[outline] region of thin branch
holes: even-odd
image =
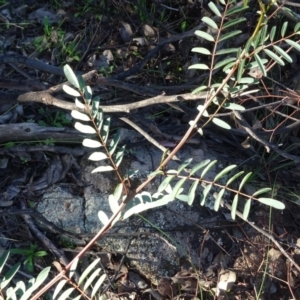
[[[293,160],[296,163],[300,163],[300,157],[292,155],[281,150],[280,150],[278,146],[271,143],[267,141],[262,139],[256,134],[248,123],[241,114],[237,111],[233,111],[234,114],[240,124],[246,131],[251,137],[263,145],[264,145],[268,153],[271,149],[275,152],[286,158]]]
[[[246,222],[257,231],[264,235],[265,236],[276,245],[281,252],[297,269],[300,273],[300,268],[298,264],[293,260],[281,246],[277,240],[270,234],[265,231],[254,224],[254,222],[251,222],[243,218],[243,216],[240,212],[236,211],[236,215]],[[225,205],[231,212],[232,210],[232,206],[228,204],[225,203]]]

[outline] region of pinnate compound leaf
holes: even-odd
[[[184,162],[184,163],[179,166],[178,170],[178,174],[180,174],[180,172],[186,168],[192,161],[194,159],[190,158],[188,159]]]
[[[275,53],[268,49],[264,49],[264,51],[266,54],[280,65],[283,66],[285,65],[284,61],[278,56]]]
[[[113,195],[111,195],[113,194],[109,195],[108,200],[110,207],[111,210],[114,214],[119,208],[119,206],[117,198]],[[121,197],[121,195],[116,195],[119,196],[119,200]],[[121,191],[122,193],[122,190]]]
[[[245,70],[244,65],[245,67],[245,61],[246,63],[245,59],[242,59],[239,64],[238,68],[237,77],[237,82],[240,83],[242,77]]]
[[[240,172],[236,174],[227,181],[226,186],[228,186],[230,184],[236,179],[241,176],[244,172],[245,171],[240,171]]]
[[[289,54],[287,53],[281,48],[279,46],[273,45],[274,48],[287,62],[292,63],[293,61],[293,60]]]
[[[6,291],[6,297],[5,299],[11,300],[17,300],[16,296],[15,289],[14,289],[11,287],[9,287]],[[0,296],[0,300],[4,300],[4,299],[4,298]],[[24,293],[23,289],[22,292]]]
[[[203,64],[195,64],[190,66],[189,65],[188,69],[196,69],[205,70],[209,70],[209,67],[207,65]]]
[[[71,96],[78,97],[82,96],[81,95],[78,91],[69,86],[65,84],[64,84],[62,88],[63,88],[64,92]]]
[[[24,282],[22,281],[18,281],[15,287],[16,288],[10,287],[6,290],[6,299],[9,300],[17,300],[19,299],[21,295],[25,294],[26,290],[26,286]],[[16,293],[18,294],[18,299],[16,294]],[[4,299],[0,297],[1,300]]]
[[[236,61],[232,61],[234,62],[228,63],[228,64],[224,66],[222,70],[223,70],[223,72],[227,74],[232,67],[236,65]]]
[[[214,29],[218,29],[218,27],[214,20],[205,16],[205,18],[204,16],[201,20],[209,26],[213,28]]]
[[[269,36],[270,34],[270,41],[273,42],[276,34],[277,26],[273,26],[271,29]]]
[[[109,219],[104,211],[99,211],[98,213],[98,217],[100,221],[104,226],[108,224],[109,220]]]
[[[258,66],[259,66],[259,67],[261,71],[263,76],[267,76],[267,73],[265,68],[263,64],[263,62],[259,56],[255,53],[254,56]]]
[[[84,291],[86,291],[92,283],[96,277],[100,274],[101,268],[97,268],[88,278],[84,285],[83,290]]]
[[[75,119],[77,119],[83,121],[90,121],[90,118],[85,114],[75,110],[72,110],[71,112],[71,116]]]
[[[255,78],[251,77],[242,77],[239,82],[239,84],[254,84],[252,83],[257,82],[257,80]]]
[[[4,251],[1,256],[0,259],[0,275],[2,271],[4,266],[5,266],[5,264],[10,254],[10,252],[8,251]]]
[[[99,257],[95,259],[84,271],[80,277],[78,283],[79,286],[90,273],[100,261],[100,258]]]
[[[103,126],[101,132],[102,140],[103,138],[104,142],[106,142],[108,138],[109,135],[109,131],[111,118],[106,118],[103,124]]]
[[[36,280],[34,285],[36,290],[48,277],[49,273],[51,269],[50,265],[49,267],[44,268],[38,275],[36,279]]]
[[[136,198],[138,198],[140,202],[141,203],[145,203],[149,202],[148,203],[152,202],[152,197],[150,193],[145,191],[141,193],[136,195]]]
[[[65,291],[64,292],[58,299],[59,300],[64,300],[68,299],[68,298],[75,289],[75,288],[72,287],[70,288]]]
[[[172,194],[171,194],[174,199],[178,194],[180,194],[181,193],[183,189],[182,188],[182,187],[187,179],[188,178],[183,178],[179,180],[174,187],[172,191]]]
[[[270,198],[259,198],[258,201],[273,208],[282,210],[285,209],[285,204],[280,201]]]
[[[158,207],[163,206],[174,200],[174,199],[175,198],[170,195],[165,195],[160,199],[153,202],[142,203],[135,206],[131,208],[125,212],[123,218],[125,219],[131,216],[131,215],[140,213],[145,211],[149,209],[157,208]]]
[[[98,112],[95,118],[98,130],[101,131],[102,125],[103,125],[104,117],[103,110],[100,108],[98,111]]]
[[[231,126],[229,124],[222,120],[218,118],[214,117],[212,120],[213,123],[218,126],[225,129],[229,129],[227,130],[231,129]]]
[[[83,93],[84,91],[84,96],[88,104],[90,104],[92,100],[92,91],[90,87],[91,86],[86,86],[85,88],[84,86],[84,90]]]
[[[191,176],[201,169],[207,165],[210,161],[211,160],[207,159],[195,165],[192,169],[189,175]]]
[[[240,111],[244,111],[245,109],[246,108],[238,104],[234,103],[224,103],[222,106],[226,109]]]
[[[192,95],[197,94],[202,91],[206,90],[208,87],[206,86],[201,86],[192,91]]]
[[[195,52],[206,55],[211,55],[211,51],[208,50],[208,49],[201,47],[194,47],[196,48],[192,48],[192,50],[190,51]]]
[[[76,122],[74,126],[75,128],[76,129],[81,132],[83,133],[90,134],[95,134],[96,132],[94,128],[88,125],[84,125],[79,122]]]
[[[243,214],[243,219],[246,220],[247,220],[250,212],[251,206],[251,199],[247,199],[244,207]]]
[[[40,287],[39,286],[43,284],[43,283],[47,278],[50,271],[51,267],[46,267],[48,268],[43,269],[39,274],[36,279],[37,280],[32,279],[28,282],[31,282],[32,285],[26,291],[22,296],[20,299],[21,300],[27,300],[36,289]]]
[[[208,7],[209,5],[209,8],[213,11],[216,16],[220,17],[222,16],[219,10],[216,5],[212,2],[209,2]]]
[[[167,176],[161,183],[157,190],[158,194],[159,193],[165,190],[170,183],[174,178],[176,176],[172,175],[171,176]]]
[[[242,91],[248,88],[248,85],[236,85],[235,87],[231,88],[230,89],[231,96],[232,94],[233,96],[237,94],[240,95]]]
[[[216,64],[213,68],[214,70],[220,68],[225,65],[230,64],[228,63],[234,62],[235,64],[236,58],[232,57],[229,58],[227,58],[221,61],[220,61],[217,63]]]
[[[114,196],[114,202],[118,202],[120,200],[123,190],[123,184],[121,183],[119,183],[116,187],[114,191],[113,198]]]
[[[84,109],[85,107],[85,105],[76,98],[75,101],[76,106],[81,109]]]
[[[167,175],[177,175],[178,173],[178,171],[176,170],[171,169],[167,171]]]
[[[215,176],[214,181],[216,181],[224,176],[237,166],[238,165],[231,165],[229,166],[228,166],[220,172]]]
[[[247,96],[247,95],[256,93],[260,91],[261,90],[257,89],[255,90],[251,90],[240,93],[239,96]]]
[[[294,26],[294,32],[297,33],[295,32],[300,33],[299,31],[300,27],[300,22],[298,23]]]
[[[106,278],[106,274],[102,274],[94,286],[92,291],[91,298],[93,298],[99,290],[102,284]]]
[[[116,166],[117,166],[118,168],[121,163],[123,159],[125,151],[126,145],[121,145],[123,146],[119,148],[116,154],[115,161]]]
[[[189,190],[188,196],[188,200],[187,204],[191,206],[195,198],[196,192],[197,186],[198,188],[199,181],[197,180],[195,181],[194,181]]]
[[[82,145],[89,148],[97,148],[102,147],[101,143],[98,141],[93,140],[91,139],[87,139],[87,138],[83,140]]]
[[[19,281],[19,283],[18,281],[14,290],[16,291],[20,291],[20,294],[24,294],[26,291],[26,286],[24,282],[23,281]]]
[[[241,191],[242,188],[247,181],[250,177],[252,174],[252,172],[250,172],[246,174],[240,183],[239,187],[239,191]]]
[[[202,115],[205,117],[209,117],[209,115],[207,111],[208,110],[204,110],[204,105],[198,105],[197,108],[198,111],[201,112],[203,111]]]
[[[115,169],[111,166],[107,165],[108,166],[101,166],[94,169],[93,169],[91,173],[101,172],[105,172],[112,171]]]
[[[152,172],[148,175],[147,176],[148,178],[158,176],[156,175],[161,175],[165,173],[161,170],[157,170],[153,172]]]
[[[233,14],[238,14],[242,11],[248,9],[249,7],[245,5],[239,5],[241,6],[234,7],[230,9],[226,12],[226,16],[229,16]]]
[[[227,48],[225,49],[221,49],[216,52],[216,55],[221,55],[233,53],[237,53],[239,50],[239,48]]]
[[[13,265],[7,272],[2,279],[2,281],[0,283],[0,290],[2,290],[8,285],[15,275],[19,269],[21,264],[20,263],[16,263],[18,264]]]
[[[95,152],[91,154],[88,159],[94,161],[100,161],[108,158],[106,154],[102,152]]]
[[[84,79],[83,79],[82,75],[78,75],[77,78],[79,85],[78,89],[81,91],[83,91],[85,86],[86,86],[85,83]]]
[[[195,33],[196,35],[208,41],[214,42],[214,38],[209,34],[205,32],[200,30],[196,30]]]
[[[99,109],[100,103],[100,98],[101,97],[97,96],[93,98],[92,101],[92,112],[94,116],[95,116]]]
[[[209,194],[211,187],[212,189],[212,184],[208,184],[204,189],[202,193],[202,195],[200,201],[200,205],[203,206],[204,206],[208,193]]]
[[[189,199],[188,195],[182,194],[180,194],[176,196],[177,197],[175,198],[179,200],[187,203],[189,200]]]
[[[300,44],[299,44],[294,41],[287,39],[286,38],[285,42],[296,49],[296,50],[300,51]]]
[[[264,25],[266,26],[263,26],[259,32],[260,33],[259,40],[259,45],[263,45],[268,39],[269,36],[266,35],[269,33],[268,29],[268,25]]]
[[[250,69],[255,68],[259,66],[257,61],[256,60],[252,62],[251,62],[245,66],[246,69]],[[263,59],[259,58],[262,65],[266,64],[268,61],[267,59]]]
[[[131,178],[136,175],[139,171],[137,170],[129,170],[126,175],[128,178]]]
[[[165,188],[165,192],[168,194],[172,194],[172,192],[173,190],[171,185],[170,184]],[[181,191],[184,189],[181,189],[180,192],[181,194]]]
[[[213,160],[215,161],[211,161],[205,168],[202,172],[200,176],[202,179],[208,171],[217,163],[217,160]]]
[[[68,64],[63,67],[63,69],[64,73],[68,81],[75,87],[79,89],[80,87],[77,77],[69,65]]]
[[[242,17],[240,18],[234,19],[229,21],[224,24],[222,28],[223,30],[232,26],[234,26],[242,22],[246,21],[246,18]]]
[[[55,300],[58,295],[67,282],[67,280],[66,279],[62,279],[57,285],[54,292],[52,296],[52,299]]]
[[[284,37],[285,35],[288,24],[287,20],[286,22],[284,22],[281,28],[281,36]]]
[[[234,31],[230,31],[222,36],[221,37],[219,41],[220,42],[231,38],[242,33],[242,31],[240,30],[232,30]]]
[[[79,260],[78,256],[77,258],[75,258],[70,268],[69,275],[70,280],[74,275],[76,271],[76,270]]]
[[[258,195],[265,193],[266,193],[272,190],[270,187],[265,187],[267,188],[262,188],[255,192],[252,196],[255,197]]]
[[[234,197],[231,209],[231,217],[234,221],[235,220],[237,207],[238,203],[238,195],[237,193]]]
[[[115,151],[119,142],[121,134],[121,131],[118,129],[116,133],[113,137],[110,143],[109,148],[109,154],[112,155]]]
[[[222,189],[218,194],[216,199],[214,203],[214,210],[217,211],[218,211],[221,205],[222,198],[224,194],[225,190],[226,189]]]

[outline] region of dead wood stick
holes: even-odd
[[[34,123],[19,123],[15,124],[4,124],[0,125],[0,142],[2,143],[16,141],[26,141],[34,139],[38,141],[49,139],[50,137],[56,140],[63,140],[64,142],[69,141],[73,141],[81,142],[86,136],[75,129],[71,128],[44,127]]]
[[[132,110],[157,104],[171,103],[176,102],[198,100],[202,99],[202,100],[206,99],[207,93],[203,92],[196,95],[193,95],[189,93],[171,96],[166,96],[162,95],[128,104],[114,105],[105,105],[101,106],[101,107],[105,113],[109,113],[124,112],[128,113]],[[48,91],[30,92],[20,95],[7,93],[0,91],[0,103],[12,103],[37,102],[42,103],[46,105],[51,105],[71,111],[72,110],[78,110],[84,112],[86,110],[79,109],[74,103],[59,99],[53,96],[48,92],[51,88]]]

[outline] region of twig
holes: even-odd
[[[122,117],[119,119],[128,124],[132,127],[148,140],[151,143],[158,148],[163,152],[169,152],[169,150],[163,146],[161,145],[153,138],[146,132],[141,128],[133,122],[127,118],[123,117]],[[174,160],[178,160],[180,159],[176,156],[174,156],[173,158]]]
[[[169,38],[162,41],[153,49],[149,52],[147,54],[143,59],[134,66],[128,70],[117,75],[113,78],[120,80],[133,75],[140,71],[147,63],[150,59],[156,55],[164,46],[170,43],[173,43],[182,39],[193,36],[195,35],[195,31],[201,29],[199,30],[206,28],[207,26],[203,21],[201,24],[190,30],[186,32],[176,35],[172,36]],[[217,17],[212,18],[216,21],[218,17]]]
[[[37,219],[47,227],[52,232],[57,234],[58,233],[64,235],[65,235],[71,238],[81,239],[83,238],[79,235],[74,234],[58,227],[54,224],[53,223],[48,221],[42,214],[35,210],[31,209],[13,209],[9,208],[7,209],[0,209],[0,216],[15,215],[27,215],[31,216],[35,219]]]
[[[30,229],[41,242],[42,242],[46,249],[51,251],[59,260],[62,265],[66,266],[69,262],[63,252],[56,248],[56,246],[44,235],[41,232],[36,226],[29,215],[25,214],[21,215],[26,223]],[[22,209],[26,209],[26,207],[23,201],[19,201],[21,202],[21,207]]]
[[[291,258],[281,246],[277,240],[270,234],[265,231],[254,224],[254,222],[249,222],[248,220],[244,219],[242,214],[240,212],[236,211],[236,215],[246,222],[252,227],[259,232],[265,236],[276,245],[283,255],[289,260],[291,264],[295,266],[300,273],[300,268],[298,264]],[[231,211],[232,211],[232,206],[229,204],[225,203],[224,205]]]
[[[35,102],[42,103],[46,105],[53,105],[60,108],[67,110],[77,110],[83,112],[87,112],[83,109],[80,109],[73,103],[56,98],[49,93],[50,89],[46,91],[34,92],[29,92],[21,95],[6,93],[0,91],[0,103],[12,103]],[[101,106],[101,107],[105,113],[109,113],[124,112],[128,113],[132,110],[157,104],[169,103],[185,101],[192,101],[196,100],[205,99],[207,93],[203,92],[196,95],[187,94],[183,94],[171,96],[166,96],[162,95],[128,104],[114,105],[105,105]]]
[[[275,152],[286,158],[293,160],[296,163],[300,163],[300,157],[295,156],[285,152],[279,149],[279,147],[271,143],[266,141],[261,138],[253,131],[251,127],[244,118],[238,111],[233,111],[234,114],[240,124],[251,137],[260,143],[264,145],[268,153],[269,153],[271,149]]]
[[[19,152],[29,152],[44,151],[62,154],[62,153],[66,153],[76,157],[78,156],[82,156],[87,153],[92,151],[84,147],[74,147],[70,148],[70,147],[59,146],[39,145],[35,145],[33,146],[16,146],[9,148],[0,148],[0,154],[12,154],[14,155]],[[0,135],[0,141],[1,139],[1,133]],[[32,134],[33,138],[34,134]]]

